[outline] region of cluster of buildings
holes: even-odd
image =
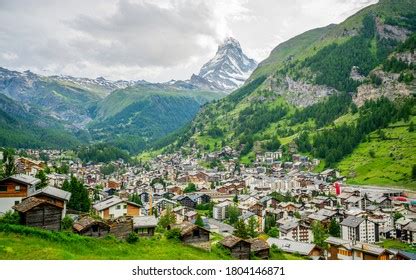
[[[330,169],[317,173],[310,171],[320,162],[294,153],[291,162],[282,162],[282,151],[268,152],[257,156],[255,165],[249,168],[239,164],[232,148],[224,148],[223,151],[197,157],[195,152],[183,157],[180,153],[157,156],[144,166],[125,163],[121,160],[113,162],[116,171],[109,175],[102,174],[102,164],[85,164],[76,159],[65,160],[71,174],[85,183],[92,203],[92,210],[100,219],[66,209],[66,205],[71,195],[61,189],[63,182],[69,179],[69,174],[48,173],[48,187],[37,191],[35,187],[40,181],[33,177],[38,169],[63,164],[58,152],[50,151],[49,162],[44,162],[27,158],[17,158],[20,174],[0,180],[0,214],[12,209],[19,212],[26,224],[52,229],[60,229],[58,218],[73,214],[75,232],[92,236],[102,236],[110,233],[124,237],[132,230],[143,236],[153,236],[159,217],[169,209],[174,215],[183,241],[191,243],[209,241],[209,233],[215,233],[223,236],[222,244],[237,258],[246,258],[254,253],[261,258],[267,258],[271,245],[287,253],[296,253],[309,258],[324,259],[372,259],[415,258],[410,253],[397,250],[387,250],[376,244],[385,239],[396,239],[411,245],[416,245],[416,204],[410,194],[401,190],[377,188],[360,188],[346,185],[337,171]],[[258,233],[267,233],[271,226],[279,231],[276,237],[270,237],[267,241],[258,239],[244,240],[233,235],[234,227],[229,221],[231,211],[238,212],[238,219],[247,224],[255,219]],[[327,238],[328,249],[315,246],[313,226],[316,222],[328,229],[331,224],[339,225],[339,236]],[[211,160],[220,161],[222,168],[207,169],[205,163]],[[40,209],[54,217],[54,225],[45,225],[51,218],[40,218]],[[194,225],[198,215],[203,217],[204,227]],[[192,192],[188,192],[189,186],[193,186]],[[33,209],[37,214],[30,214]]]

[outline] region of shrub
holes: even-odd
[[[271,227],[269,231],[267,233],[269,236],[274,238],[278,237],[279,231],[276,227]]]
[[[135,232],[131,232],[128,236],[126,240],[129,244],[133,244],[138,242],[139,241],[139,237]]]
[[[278,254],[282,254],[284,252],[274,244],[272,244],[271,249],[272,253]]]
[[[0,219],[0,223],[11,224],[19,224],[20,222],[20,218],[18,213],[11,211],[7,211]]]
[[[62,230],[72,230],[73,222],[73,221],[69,216],[65,216],[61,223]]]
[[[167,239],[174,239],[179,240],[181,235],[180,230],[181,229],[175,228],[173,229],[171,229],[165,232],[165,235]]]

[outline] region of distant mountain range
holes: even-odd
[[[202,105],[215,99],[221,98],[242,84],[245,78],[254,70],[256,63],[245,55],[242,51],[239,42],[229,37],[219,47],[216,56],[201,68],[199,75],[193,75],[190,79],[183,81],[171,81],[163,83],[151,83],[143,80],[131,81],[120,80],[116,81],[111,81],[101,77],[95,79],[66,76],[42,76],[29,71],[21,72],[8,70],[0,67],[0,108],[6,108],[6,104],[16,104],[12,108],[20,108],[18,115],[6,110],[0,111],[0,118],[25,120],[25,127],[53,127],[66,133],[76,133],[81,140],[113,141],[124,137],[139,138],[141,149],[146,142],[160,138],[191,121]],[[36,142],[38,146],[47,146],[53,144],[54,139],[44,141]],[[19,134],[24,135],[26,131],[22,126],[15,126],[20,130]],[[9,145],[14,142],[5,139],[0,145]],[[132,147],[131,151],[137,150]],[[9,125],[8,129],[14,127]]]

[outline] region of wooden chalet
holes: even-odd
[[[250,257],[251,243],[238,237],[231,235],[229,235],[222,240],[221,239],[220,244],[230,251],[232,257],[239,259],[246,260],[250,259]]]
[[[133,232],[133,221],[132,217],[128,217],[125,216],[113,219],[107,221],[110,227],[110,234],[114,235],[116,238],[123,239],[127,238],[130,233]]]
[[[250,248],[250,252],[256,256],[257,258],[264,259],[268,259],[270,254],[270,248],[269,244],[265,241],[261,239],[257,238],[253,238],[253,239],[246,240],[251,244]]]
[[[13,207],[19,214],[21,224],[27,226],[37,227],[50,230],[55,230],[57,231],[61,229],[61,221],[62,217],[63,207],[57,205],[45,200],[34,197],[29,197]]]
[[[0,180],[0,214],[5,213],[11,210],[13,206],[21,202],[25,198],[31,194],[35,192],[36,185],[40,183],[40,180],[31,176],[21,174],[17,174]]]
[[[184,222],[181,224],[177,224],[172,226],[172,228],[178,228],[180,231],[180,240],[184,242],[185,243],[190,243],[205,242],[209,241],[210,236],[210,232],[206,229],[198,226],[189,222]]]
[[[103,237],[108,235],[110,231],[110,227],[108,224],[101,220],[95,219],[89,216],[83,216],[74,222],[73,227],[73,231],[78,234],[86,236],[97,237]]]

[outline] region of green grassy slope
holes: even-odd
[[[141,238],[139,242],[135,244],[131,244],[114,240],[104,239],[85,238],[78,240],[62,242],[52,241],[32,236],[24,236],[12,233],[8,234],[4,233],[0,233],[0,259],[7,260],[22,260],[26,259],[45,260],[141,260],[207,260],[222,259],[225,257],[182,244],[178,241],[173,241],[164,239],[150,238]]]
[[[399,122],[391,125],[387,128],[382,130],[386,136],[386,140],[382,140],[376,132],[370,134],[371,141],[362,143],[354,150],[352,154],[340,162],[338,166],[342,174],[348,176],[348,183],[354,184],[367,185],[398,186],[416,190],[416,180],[411,180],[410,176],[412,165],[416,163],[416,132],[408,132],[408,128],[409,122]],[[374,157],[370,156],[370,151],[374,151]],[[416,117],[412,117],[413,123],[416,123]]]
[[[305,49],[309,49],[312,44],[314,44],[322,38],[330,31],[336,26],[334,25],[330,25],[325,27],[310,30],[299,35],[280,44],[275,48],[273,49],[268,58],[261,62],[249,79],[249,81],[253,80],[261,76],[268,75],[272,74],[284,65],[284,62],[286,62],[290,59],[294,59],[299,56],[304,55]]]

